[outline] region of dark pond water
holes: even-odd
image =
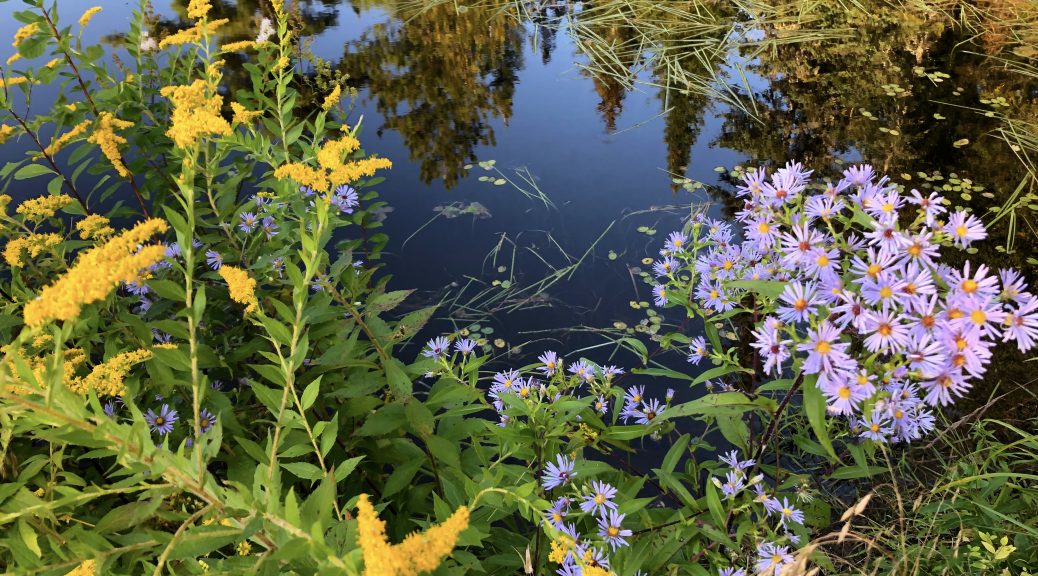
[[[1009,39],[962,32],[935,15],[898,12],[885,3],[865,1],[870,15],[822,6],[798,24],[779,14],[762,24],[724,3],[670,3],[599,4],[562,2],[517,4],[502,1],[424,6],[414,1],[302,2],[297,10],[313,52],[349,76],[358,93],[351,110],[351,124],[363,120],[362,139],[366,148],[396,163],[379,192],[395,208],[384,223],[391,240],[384,262],[397,287],[419,288],[418,302],[447,301],[442,310],[459,328],[478,322],[511,346],[534,340],[527,350],[579,348],[605,344],[619,322],[632,327],[647,318],[629,302],[650,300],[648,288],[638,278],[642,258],[653,255],[691,201],[712,202],[715,216],[731,214],[724,195],[685,190],[674,179],[687,178],[725,187],[715,167],[749,162],[800,159],[824,174],[837,174],[840,162],[868,161],[895,177],[920,185],[920,173],[943,175],[936,185],[966,186],[948,197],[981,211],[1001,204],[1026,175],[1016,153],[997,135],[1003,111],[1035,123],[1038,114],[1038,81],[1009,71],[986,52],[1012,53]],[[997,225],[981,257],[1024,266],[1033,279],[1034,213],[1025,210],[1017,223],[1014,254],[995,251],[1009,229]],[[229,40],[253,37],[267,5],[253,0],[214,3],[218,16],[231,18]],[[1008,353],[974,400],[982,402],[997,383],[1003,390],[1033,382],[1020,358]],[[109,2],[87,33],[89,41],[127,29],[132,4]],[[187,2],[155,1],[160,27],[175,28]],[[61,0],[60,9],[68,21],[96,1]],[[546,286],[537,282],[579,262],[565,279]],[[18,24],[6,17],[0,23],[0,37],[10,37]],[[1018,416],[1036,413],[1014,401],[1003,413]],[[612,345],[586,353],[607,362]],[[772,2],[777,10],[795,14],[796,3]],[[562,335],[575,326],[594,330]],[[740,48],[726,40],[745,39]],[[630,364],[631,355],[613,361]],[[6,147],[4,159],[18,152]]]

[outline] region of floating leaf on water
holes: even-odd
[[[507,269],[507,267],[503,265],[499,266],[498,265],[497,271],[500,273],[504,273]]]
[[[650,265],[653,263],[653,259],[649,257],[648,257],[641,259],[642,264],[646,265]]]
[[[493,342],[494,346],[498,348],[504,348],[506,344],[505,340],[500,338],[493,340]]]
[[[468,170],[472,169],[474,165],[470,164],[465,164],[463,167],[463,169]]]
[[[621,330],[626,330],[628,326],[627,325],[627,324],[621,321],[617,321],[613,323],[614,328]]]
[[[639,310],[640,306],[638,302],[633,300],[629,302],[629,304],[632,308],[637,310],[638,308]]]
[[[640,226],[635,230],[640,233],[644,233],[648,231],[650,229],[646,226]]]
[[[497,178],[499,179],[494,180],[494,184],[499,186],[502,185],[506,184],[507,181],[506,180],[502,178]]]
[[[943,120],[947,118],[938,113],[934,113],[933,116],[934,119],[939,120]]]
[[[474,324],[470,326],[470,330],[473,332],[479,332],[482,330],[482,326],[479,324]]]
[[[611,260],[616,260],[618,257],[617,253],[613,250],[608,251],[608,259]]]
[[[713,169],[715,173],[723,173],[728,172],[726,168],[722,166],[718,166]]]
[[[496,287],[497,286],[501,285],[501,282],[502,281],[494,279],[491,284]]]
[[[953,145],[954,147],[959,148],[968,145],[970,142],[968,138],[963,138],[954,142]]]
[[[482,181],[487,181],[490,179],[489,177],[484,175],[485,176],[482,176],[478,177],[478,181],[484,182]]]
[[[500,283],[502,288],[507,289],[508,289],[512,286],[512,282],[509,280],[505,280]]]
[[[494,333],[494,328],[489,326],[485,327],[482,331],[484,334],[489,335]]]
[[[966,201],[970,201],[972,199],[972,195],[967,192],[963,192],[961,195],[961,198]]]
[[[910,180],[912,179],[912,175],[908,173],[903,173],[900,175],[902,179],[906,180]]]

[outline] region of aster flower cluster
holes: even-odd
[[[763,474],[747,479],[747,473],[755,464],[754,459],[740,460],[738,452],[734,450],[720,457],[721,462],[727,465],[724,482],[717,477],[711,477],[712,483],[720,489],[726,500],[731,501],[736,510],[750,514],[757,519],[755,525],[771,527],[769,534],[756,544],[753,574],[772,576],[779,576],[786,567],[795,561],[790,547],[800,545],[801,537],[795,530],[802,531],[805,520],[804,512],[797,507],[796,501],[807,502],[811,497],[808,491],[799,491],[793,499],[770,492],[765,484]],[[720,570],[719,576],[747,576],[745,568],[729,567]]]
[[[877,441],[912,441],[934,428],[933,407],[948,405],[969,391],[972,379],[984,376],[996,342],[1014,342],[1022,353],[1033,348],[1038,337],[1038,303],[1019,272],[1007,268],[997,271],[967,261],[959,268],[941,262],[941,250],[965,248],[988,235],[980,219],[963,211],[948,213],[945,200],[936,193],[907,192],[866,165],[849,167],[838,181],[815,184],[800,163],[790,163],[769,175],[763,168],[746,173],[736,193],[745,203],[737,215],[738,230],[728,223],[697,215],[688,230],[671,233],[653,267],[658,281],[652,290],[658,307],[669,304],[674,293],[692,294],[693,305],[708,315],[736,310],[751,300],[762,320],[756,323],[751,344],[760,356],[764,373],[777,376],[789,368],[811,377],[827,399],[829,414],[847,417],[857,435]],[[704,338],[693,339],[687,359],[696,364],[711,355]]]
[[[559,533],[552,543],[551,561],[561,565],[557,572],[560,576],[579,576],[589,567],[610,568],[609,553],[628,545],[633,531],[622,526],[626,516],[618,512],[618,505],[615,501],[618,490],[608,483],[596,480],[578,487],[574,480],[576,474],[574,461],[563,455],[558,455],[555,462],[550,462],[545,466],[542,476],[542,484],[545,490],[568,489],[567,493],[555,499],[545,514],[545,522]],[[593,529],[598,537],[582,535],[578,528],[582,521]]]

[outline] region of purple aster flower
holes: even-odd
[[[679,253],[684,250],[688,239],[686,235],[679,231],[675,231],[670,234],[664,245],[665,250],[671,253]]]
[[[557,457],[557,465],[549,461],[542,475],[542,485],[545,490],[551,490],[557,487],[567,485],[576,474],[575,469],[575,463],[560,453]]]
[[[875,278],[868,276],[861,279],[861,296],[869,305],[880,306],[885,310],[895,307],[903,302],[905,282],[889,271],[882,271]]]
[[[571,373],[581,378],[583,381],[590,382],[594,380],[594,369],[589,363],[584,360],[579,360],[569,366],[567,370]]]
[[[223,263],[223,259],[222,255],[218,252],[211,249],[206,251],[206,260],[207,264],[211,269],[215,271],[220,269]]]
[[[562,497],[555,500],[546,513],[546,517],[549,523],[556,529],[561,529],[564,524],[565,517],[568,515],[570,506],[570,499],[566,497]]]
[[[772,248],[778,240],[781,231],[778,225],[772,220],[770,215],[761,215],[757,219],[750,221],[746,229],[746,235],[747,239],[753,241],[756,246],[763,250]]]
[[[599,529],[598,535],[609,544],[614,551],[619,547],[630,545],[624,537],[630,537],[633,532],[629,529],[623,529],[621,526],[626,514],[618,514],[616,510],[610,510],[607,517],[605,510],[598,519]]]
[[[602,367],[601,372],[602,378],[607,382],[611,382],[617,375],[621,375],[625,373],[623,369],[613,365]]]
[[[498,392],[512,392],[514,387],[522,380],[520,373],[516,370],[506,370],[506,371],[495,374],[493,380],[492,389]]]
[[[986,230],[982,222],[975,216],[962,211],[958,211],[950,215],[948,223],[945,226],[945,231],[951,238],[953,243],[963,248],[967,247],[972,242],[986,238],[987,234]]]
[[[843,175],[850,186],[862,187],[872,182],[875,177],[875,173],[873,167],[868,164],[863,164],[859,165],[853,165],[843,171]]]
[[[114,398],[109,400],[104,404],[103,408],[103,412],[109,417],[115,417],[120,410],[123,403],[120,398]]]
[[[240,215],[240,223],[238,227],[240,230],[246,233],[250,233],[254,231],[258,223],[258,218],[253,212],[245,212]]]
[[[804,521],[804,512],[793,507],[785,496],[778,511],[781,526],[786,527],[786,522],[792,522],[798,524],[803,525]]]
[[[990,273],[989,268],[981,263],[971,274],[971,264],[967,259],[961,272],[954,269],[949,270],[945,277],[952,295],[958,294],[969,296],[976,296],[986,299],[993,299],[999,295],[998,278]]]
[[[604,396],[598,395],[593,405],[595,411],[603,415],[607,413],[608,409],[608,400]]]
[[[660,260],[653,263],[653,272],[655,276],[660,277],[667,276],[673,274],[680,266],[679,262],[670,256],[666,256]]]
[[[126,288],[129,293],[138,296],[143,296],[149,293],[150,289],[146,283],[142,282],[128,282],[126,284]]]
[[[753,458],[742,461],[739,460],[739,455],[738,450],[732,450],[725,455],[720,456],[719,460],[724,463],[737,472],[743,472],[756,464]]]
[[[1028,285],[1020,272],[1014,269],[999,269],[999,275],[1002,286],[1002,291],[999,295],[999,299],[1006,302],[1014,302],[1023,305],[1034,298],[1028,290]]]
[[[538,357],[538,360],[545,365],[539,369],[544,372],[545,376],[549,377],[554,375],[557,369],[561,368],[561,363],[557,355],[554,351],[546,351]]]
[[[697,290],[696,295],[700,300],[704,306],[718,312],[728,311],[734,307],[734,303],[729,300],[722,286],[719,282],[711,282],[705,279],[700,284]]]
[[[456,351],[461,353],[465,355],[472,353],[476,346],[476,342],[472,340],[467,338],[463,338],[455,342],[455,347]]]
[[[688,356],[688,362],[698,365],[700,361],[708,357],[708,349],[705,337],[699,336],[692,339],[690,343],[690,352]]]
[[[285,264],[283,258],[279,257],[271,259],[271,265],[273,270],[277,273],[279,278],[281,278],[283,274]]]
[[[946,208],[942,204],[944,198],[935,192],[931,192],[928,196],[923,196],[917,189],[911,189],[908,201],[918,206],[920,211],[924,212],[925,222],[928,226],[933,226],[938,215],[946,212]]]
[[[865,343],[866,348],[871,352],[897,353],[908,344],[908,328],[898,320],[901,315],[891,310],[883,312],[869,312],[864,333],[868,334]]]
[[[738,492],[742,490],[745,486],[743,479],[743,475],[733,471],[726,472],[726,481],[721,486],[722,494],[729,499],[734,499]]]
[[[764,362],[763,370],[765,374],[771,374],[778,375],[782,369],[782,363],[791,356],[788,346],[793,342],[789,340],[782,340],[779,331],[770,326],[766,323],[752,333],[754,340],[750,345],[757,350]]]
[[[1004,320],[1005,329],[1002,340],[1004,342],[1015,340],[1020,351],[1027,353],[1038,341],[1038,298],[1032,298],[1015,309],[1009,309]]]
[[[658,307],[662,307],[667,304],[668,300],[667,295],[667,291],[665,285],[657,284],[653,287],[652,292],[654,299],[654,304]]]
[[[601,512],[604,514],[606,510],[616,510],[617,506],[613,499],[617,493],[617,489],[605,482],[593,481],[591,493],[585,496],[580,505],[581,510],[586,513],[597,512]]]
[[[933,267],[937,258],[939,257],[939,247],[931,242],[932,232],[922,232],[911,237],[907,238],[907,242],[902,251],[901,258],[901,263],[910,263],[924,264],[928,267]]]
[[[761,576],[780,576],[785,566],[789,564],[793,563],[794,559],[787,546],[778,546],[774,543],[768,542],[764,542],[759,545],[757,550],[758,558],[756,564],[756,571]]]
[[[806,322],[815,313],[816,297],[814,284],[809,282],[805,285],[797,281],[786,284],[780,299],[783,304],[777,309],[779,319],[787,323]]]
[[[782,260],[783,265],[790,268],[795,268],[803,259],[807,257],[814,247],[823,243],[824,237],[807,223],[800,225],[793,225],[791,233],[782,233],[781,237],[782,243],[781,251],[783,255]]]
[[[669,387],[666,391],[665,396],[665,400],[668,404],[673,400],[675,393],[674,389],[670,388]]]
[[[450,342],[448,338],[440,336],[442,337],[431,338],[427,343],[427,348],[422,351],[422,356],[437,359],[442,358],[448,350],[450,346]]]
[[[640,405],[644,399],[645,385],[639,386],[632,386],[627,389],[624,400],[626,404]]]
[[[278,233],[278,227],[275,220],[272,216],[267,216],[262,219],[261,227],[268,240],[273,238]]]
[[[921,382],[922,388],[927,392],[923,399],[926,404],[933,406],[951,404],[954,397],[962,397],[968,392],[971,386],[966,380],[961,370],[949,367],[945,367],[938,373],[926,376],[930,379]]]
[[[831,373],[837,368],[845,366],[850,362],[850,358],[845,351],[850,344],[840,342],[841,330],[824,320],[818,327],[808,331],[808,341],[798,345],[798,350],[807,351],[809,354],[803,366],[805,373],[810,374],[822,372]]]
[[[827,221],[831,219],[834,215],[839,214],[845,206],[842,200],[835,199],[835,195],[840,193],[833,187],[833,196],[826,195],[810,197],[805,205],[805,213],[810,220],[819,219]]]
[[[728,568],[722,568],[719,572],[718,576],[747,576],[745,569],[741,568],[730,567]]]
[[[202,409],[199,413],[199,418],[198,423],[200,431],[203,434],[209,431],[214,425],[216,421],[216,417],[207,409]]]
[[[165,246],[165,257],[171,259],[176,259],[180,258],[182,253],[181,248],[177,242],[173,242]]]
[[[938,342],[932,340],[929,334],[913,334],[909,335],[904,354],[908,364],[908,368],[924,376],[938,373],[947,362],[947,358],[944,352],[944,347]]]
[[[298,190],[306,197],[311,197],[315,195],[316,191],[310,186],[302,185]]]
[[[151,409],[145,414],[145,418],[153,433],[157,433],[161,435],[169,434],[173,429],[173,427],[178,418],[177,411],[167,404],[163,404],[157,414]]]
[[[650,399],[642,402],[642,407],[631,415],[636,418],[636,423],[648,426],[665,410],[658,399]]]
[[[878,247],[881,252],[890,255],[895,255],[900,253],[903,248],[907,247],[909,240],[902,234],[898,231],[896,217],[892,219],[883,219],[872,221],[873,230],[863,234],[871,246]]]

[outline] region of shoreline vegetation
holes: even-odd
[[[987,574],[1031,576],[1038,563],[1038,413],[997,420],[984,411],[1008,395],[1027,406],[1029,384],[988,393],[992,374],[1027,373],[1038,338],[1034,241],[1036,121],[1033,92],[1036,7],[1014,1],[880,3],[868,24],[915,26],[912,74],[937,86],[952,76],[920,66],[928,46],[953,25],[1003,67],[1006,91],[982,95],[994,137],[1012,150],[992,168],[1009,174],[980,208],[967,195],[987,192],[956,176],[891,171],[921,140],[859,150],[870,162],[837,163],[792,147],[801,118],[778,100],[808,95],[818,70],[855,34],[869,2],[658,2],[638,0],[581,5],[499,2],[393,3],[412,26],[437,25],[423,13],[452,13],[474,35],[478,10],[523,23],[562,18],[602,94],[645,82],[664,91],[665,111],[700,98],[699,115],[679,126],[694,135],[707,99],[728,106],[728,121],[748,131],[773,130],[781,142],[753,148],[761,163],[720,168],[716,186],[683,177],[689,155],[668,159],[676,191],[705,191],[725,204],[722,219],[705,204],[675,199],[685,216],[678,227],[651,238],[642,273],[629,275],[647,319],[641,330],[609,332],[627,365],[595,348],[567,352],[562,338],[528,356],[499,354],[490,329],[443,328],[438,309],[453,306],[479,318],[541,304],[542,292],[571,278],[614,224],[587,251],[571,255],[551,239],[567,264],[541,280],[522,285],[515,275],[470,299],[414,308],[412,291],[386,273],[384,221],[392,210],[380,196],[403,158],[382,158],[363,149],[359,121],[350,125],[351,73],[309,55],[302,6],[271,0],[252,10],[247,25],[227,17],[219,0],[180,2],[181,26],[160,30],[146,1],[111,54],[82,38],[104,8],[92,7],[77,18],[39,0],[10,11],[20,25],[1,75],[0,145],[29,147],[26,156],[1,168],[0,223],[0,569],[13,574],[349,574],[375,576],[447,574],[773,576]],[[887,104],[859,112],[827,150],[875,120],[888,136],[913,117],[898,102],[906,87],[883,84]],[[516,188],[530,203],[557,210],[529,170],[500,168],[484,159],[482,182]],[[454,171],[413,157],[423,176],[457,179],[473,168],[463,147],[449,149]],[[437,206],[436,217],[490,218],[486,205],[458,202]],[[491,260],[512,275],[519,244],[502,234]],[[398,98],[385,78],[366,79],[374,97]],[[771,68],[783,57],[804,63],[804,73],[790,76]],[[747,73],[773,79],[780,92],[755,90]],[[488,32],[500,43],[516,35],[502,23]],[[930,134],[953,152],[971,143]]]

